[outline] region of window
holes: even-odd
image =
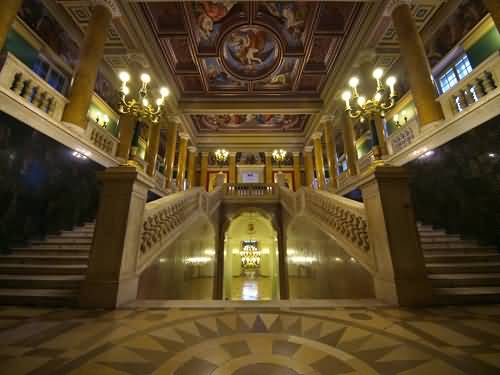
[[[472,67],[468,58],[467,55],[463,55],[443,74],[439,78],[439,82],[442,93],[446,92],[454,86],[461,80],[467,76],[472,71]]]
[[[68,80],[67,77],[58,70],[53,65],[43,58],[40,55],[33,65],[33,71],[55,89],[63,94],[64,94],[66,89]]]

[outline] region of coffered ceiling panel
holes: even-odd
[[[270,95],[291,96],[314,96],[318,97],[356,15],[361,6],[358,2],[270,2],[200,1],[196,2],[146,2],[142,4],[142,9],[152,26],[152,30],[166,62],[177,82],[183,96],[209,95],[214,97]]]

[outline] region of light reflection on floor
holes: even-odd
[[[232,279],[232,288],[231,299],[234,300],[254,301],[259,300],[268,300],[272,299],[272,279],[268,277],[237,277]]]

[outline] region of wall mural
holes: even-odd
[[[343,46],[345,38],[362,6],[360,2],[278,1],[225,1],[169,2],[144,2],[141,6],[152,25],[158,43],[183,95],[224,95],[303,95],[319,97],[327,76]],[[326,22],[318,14],[330,15]]]
[[[285,131],[298,132],[303,131],[308,117],[307,115],[294,115],[272,114],[215,114],[211,115],[195,115],[191,117],[199,132],[208,131],[226,131],[253,130],[276,131]]]

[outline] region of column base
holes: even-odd
[[[81,288],[79,301],[80,307],[87,308],[98,308],[113,309],[129,302],[133,301],[137,298],[138,284],[138,277],[135,275],[129,278],[125,278],[118,281],[98,280],[85,280]]]

